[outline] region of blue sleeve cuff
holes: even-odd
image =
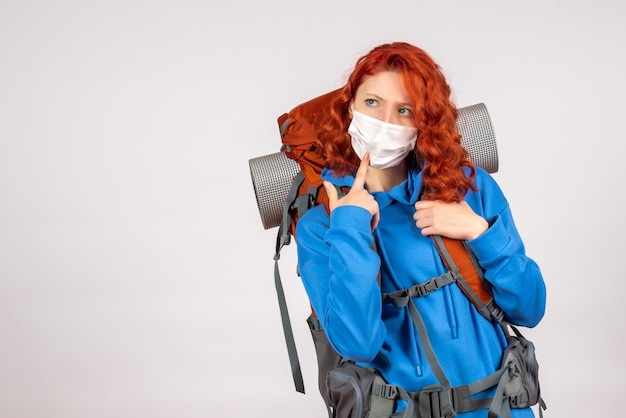
[[[362,230],[362,232],[369,232],[371,228],[372,214],[367,210],[358,206],[339,206],[333,210],[332,215],[330,218],[330,228],[341,226],[342,228]]]
[[[467,243],[474,253],[479,261],[483,266],[498,257],[511,243],[511,239],[499,215],[487,220],[490,226],[483,234],[473,240],[467,241]]]

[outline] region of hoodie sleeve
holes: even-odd
[[[336,208],[329,217],[322,205],[308,211],[297,223],[296,237],[301,278],[313,308],[321,322],[332,345],[342,356],[355,361],[371,361],[381,349],[386,333],[386,329],[381,318],[382,309],[381,292],[378,283],[378,274],[380,263],[379,255],[372,249],[371,214],[363,208],[352,206],[344,206]]]
[[[526,255],[525,247],[514,223],[510,207],[498,185],[487,173],[481,170],[477,172],[477,184],[479,191],[475,193],[469,193],[466,199],[473,209],[487,219],[490,225],[487,231],[477,238],[467,242],[485,271],[485,277],[491,283],[495,301],[505,312],[506,319],[515,324],[530,327],[536,326],[544,315],[546,300],[546,289],[542,274],[536,262]]]

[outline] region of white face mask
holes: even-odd
[[[362,159],[367,151],[370,153],[370,166],[374,168],[381,169],[397,166],[403,161],[410,151],[414,149],[417,137],[417,128],[409,127],[388,123],[353,110],[351,123],[348,129],[352,139],[352,146],[357,155]]]

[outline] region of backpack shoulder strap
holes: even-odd
[[[275,285],[279,306],[284,335],[291,367],[292,375],[296,391],[301,393],[305,393],[304,383],[294,337],[292,329],[285,296],[280,275],[278,264],[278,258],[275,258],[274,264],[274,271]]]
[[[290,244],[292,233],[291,227],[292,219],[290,215],[290,211],[298,197],[297,192],[302,183],[303,178],[300,172],[295,177],[293,181],[284,203],[282,219],[278,231],[276,241],[276,251],[274,257],[274,279],[285,340],[287,348],[294,384],[297,392],[305,393],[303,378],[299,359],[292,329],[285,295],[280,274],[278,262],[280,258],[280,253],[283,246]]]
[[[435,235],[432,238],[439,253],[444,263],[456,279],[458,285],[462,291],[474,305],[482,316],[489,320],[494,319],[502,324],[504,314],[502,310],[497,306],[493,297],[489,283],[485,280],[483,271],[476,258],[473,252],[464,241],[453,239],[446,237]]]

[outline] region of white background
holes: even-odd
[[[540,326],[525,333],[538,347],[543,394],[548,404],[546,418],[620,416],[623,378],[624,232],[624,126],[626,7],[618,0],[509,2],[493,0],[465,1],[226,1],[219,3],[195,0],[58,1],[0,0],[0,418],[324,417],[326,413],[316,389],[316,367],[305,318],[310,310],[295,271],[295,245],[284,249],[281,264],[308,394],[294,392],[273,285],[274,230],[263,230],[249,176],[248,159],[280,150],[277,117],[299,103],[340,86],[358,57],[379,43],[396,40],[412,42],[426,49],[444,69],[459,107],[482,102],[488,106],[498,139],[501,170],[494,176],[507,194],[529,254],[540,263],[548,288],[548,310]]]

